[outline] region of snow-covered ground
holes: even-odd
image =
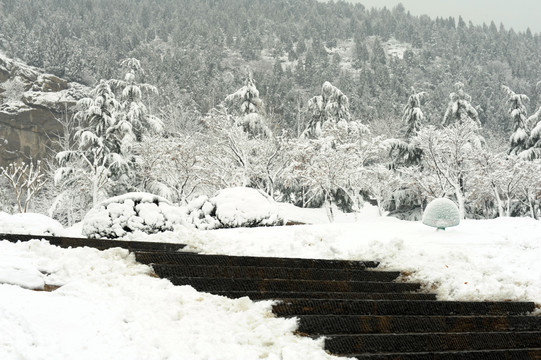
[[[0,307],[0,359],[320,359],[334,359],[322,350],[322,342],[294,336],[295,321],[276,318],[270,312],[271,302],[253,302],[245,298],[236,300],[197,292],[189,286],[176,287],[166,280],[151,277],[151,268],[136,263],[133,256],[123,249],[113,249],[102,252],[89,248],[62,249],[37,240],[15,244],[0,240]],[[357,220],[352,215],[338,214],[337,223],[328,224],[324,210],[300,210],[289,206],[280,208],[285,218],[310,221],[316,224],[280,227],[227,229],[204,231],[188,229],[174,233],[134,236],[136,240],[179,242],[188,244],[188,249],[204,253],[379,260],[381,269],[398,269],[406,272],[408,281],[421,281],[426,291],[436,292],[440,300],[532,300],[541,305],[541,221],[523,218],[503,218],[492,220],[466,220],[456,227],[439,231],[416,222],[408,222],[376,215],[377,211],[367,206]],[[43,288],[44,284],[61,287],[52,292],[33,291],[28,289]],[[8,222],[3,222],[1,232],[10,232]]]

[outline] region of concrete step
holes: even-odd
[[[161,253],[164,252],[175,252],[187,246],[183,244],[162,243],[152,242],[129,241],[119,240],[95,239],[64,237],[60,237],[37,235],[9,234],[0,234],[0,240],[7,240],[11,242],[23,242],[38,239],[42,239],[46,240],[52,245],[58,246],[63,248],[90,247],[102,250],[118,247],[132,251],[155,252]]]
[[[461,332],[474,332],[541,331],[541,316],[399,316],[382,316],[348,315],[337,316],[333,315],[298,315],[299,323],[298,332],[311,335],[342,334],[401,333]]]
[[[191,285],[196,289],[202,291],[261,291],[263,292],[270,291],[322,292],[370,292],[381,293],[414,291],[420,288],[420,284],[410,283],[371,282],[335,281],[292,280],[256,279],[235,279],[213,278],[177,277],[171,277],[169,280],[175,285]]]
[[[527,348],[525,349],[486,350],[469,351],[435,352],[398,353],[364,354],[351,354],[348,356],[361,360],[541,360],[541,348]]]
[[[225,296],[232,298],[238,298],[246,296],[253,300],[286,299],[355,299],[378,300],[436,300],[436,294],[414,293],[377,293],[355,292],[290,292],[268,291],[264,292],[256,291],[212,291],[213,294]]]
[[[348,269],[363,270],[366,268],[374,268],[378,266],[379,262],[369,261],[357,261],[337,260],[315,259],[293,258],[265,257],[241,256],[213,255],[203,255],[189,252],[163,253],[158,253],[139,251],[135,253],[137,261],[147,264],[172,264],[195,265],[245,266],[270,267],[312,268],[329,269]]]
[[[476,332],[474,333],[438,333],[416,334],[378,334],[344,335],[334,336],[325,339],[325,349],[331,353],[340,355],[369,353],[384,353],[395,352],[400,353],[423,352],[464,351],[473,350],[500,350],[534,348],[541,346],[541,332]]]
[[[153,268],[156,274],[163,278],[182,277],[234,278],[255,279],[279,279],[302,280],[329,280],[390,282],[396,279],[400,274],[399,272],[371,271],[347,269],[329,269],[307,268],[277,267],[237,266],[201,265],[194,265],[190,266],[170,264],[154,264]]]
[[[443,301],[398,301],[376,300],[347,300],[333,299],[329,300],[317,299],[293,299],[273,306],[273,312],[280,316],[297,315],[420,315],[424,316],[439,315],[500,315],[513,314],[517,315],[529,313],[535,310],[535,304],[531,302],[465,302]]]

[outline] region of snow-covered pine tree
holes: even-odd
[[[146,106],[143,102],[143,92],[158,94],[157,88],[149,84],[137,82],[139,76],[144,74],[144,70],[141,66],[140,61],[134,58],[125,58],[119,64],[127,71],[123,80],[113,79],[108,81],[109,85],[114,91],[119,90],[121,91],[119,99],[120,109],[118,115],[119,124],[124,124],[121,126],[126,126],[125,122],[129,123],[132,129],[136,141],[141,142],[143,134],[151,131],[159,133],[163,130],[163,122],[155,116],[150,114]]]
[[[442,125],[446,126],[456,122],[463,123],[467,121],[473,121],[479,125],[480,123],[477,110],[471,105],[471,96],[464,91],[464,84],[461,82],[456,82],[455,87],[456,91],[450,94],[450,101],[443,120]]]
[[[235,117],[235,122],[238,126],[242,126],[245,131],[253,136],[271,137],[272,133],[264,116],[264,105],[259,96],[259,92],[256,87],[251,71],[248,71],[248,75],[245,81],[245,85],[232,94],[228,95],[225,100],[226,105],[228,109]]]
[[[338,122],[342,120],[350,121],[351,117],[349,110],[349,100],[347,96],[342,93],[339,89],[327,81],[323,85],[321,95],[315,96],[308,101],[308,111],[311,115],[311,118],[307,127],[302,136],[317,137],[321,135],[321,129],[324,122],[329,121]]]
[[[520,154],[521,158],[526,160],[541,159],[541,105],[538,110],[532,115],[527,119],[526,125],[527,129],[531,129],[530,132],[528,142],[528,148]],[[537,82],[537,88],[541,88],[541,82]]]
[[[422,121],[425,119],[424,114],[421,109],[421,105],[428,95],[425,91],[417,92],[412,88],[412,95],[408,99],[408,101],[404,108],[403,113],[402,119],[406,127],[405,135],[406,139],[410,139],[411,137],[416,135],[419,130],[420,130]]]
[[[537,159],[541,158],[541,106],[533,115],[528,118],[527,123],[529,124],[529,128],[531,128],[530,135],[528,141],[528,148],[520,154],[520,157],[524,159],[529,160]]]
[[[527,125],[527,120],[526,116],[527,114],[526,103],[529,102],[529,98],[524,94],[517,94],[508,87],[502,84],[502,88],[507,96],[507,102],[510,106],[509,110],[513,123],[513,133],[510,137],[510,143],[508,153],[516,155],[528,149],[528,143],[529,135]]]
[[[106,195],[113,178],[128,171],[128,166],[125,158],[125,154],[133,137],[132,126],[126,121],[118,121],[117,116],[120,106],[107,81],[103,80],[91,91],[91,98],[85,98],[80,100],[77,105],[78,110],[74,117],[81,125],[76,132],[74,137],[77,143],[77,148],[73,150],[65,150],[58,153],[56,158],[61,167],[55,171],[55,183],[64,183],[68,185],[80,184],[82,188],[86,187],[90,188],[92,205],[94,206]]]
[[[405,128],[405,139],[390,139],[386,142],[389,147],[390,145],[390,154],[395,165],[399,164],[410,165],[417,164],[420,160],[422,155],[422,151],[411,143],[410,139],[416,135],[421,128],[421,124],[424,119],[424,115],[421,109],[421,105],[428,94],[425,92],[416,92],[412,87],[412,94],[408,99],[408,101],[404,108],[402,118]]]

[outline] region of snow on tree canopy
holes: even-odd
[[[242,187],[224,189],[218,192],[215,197],[209,199],[208,197],[202,196],[191,201],[188,205],[188,218],[198,229],[204,229],[268,226],[283,225],[284,221],[278,214],[273,200],[261,192],[252,188]]]
[[[84,218],[82,231],[84,235],[90,238],[108,238],[112,239],[122,237],[130,233],[138,231],[150,234],[167,231],[172,231],[177,226],[184,225],[185,212],[183,209],[173,206],[164,198],[148,193],[135,192],[126,194],[108,199],[104,201],[90,211]]]
[[[349,110],[349,101],[347,96],[342,93],[337,87],[333,86],[330,82],[326,81],[322,86],[321,95],[315,96],[308,101],[308,111],[311,115],[310,121],[304,133],[304,136],[315,137],[319,137],[321,134],[321,130],[322,124],[329,120],[336,122],[343,120],[349,121],[351,117]]]
[[[444,198],[436,198],[428,204],[424,212],[422,222],[423,224],[440,229],[444,229],[448,227],[457,226],[460,222],[460,217],[458,208],[456,204],[452,201],[448,199]]]

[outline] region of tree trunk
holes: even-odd
[[[325,198],[325,209],[330,223],[333,223],[334,221],[334,216],[332,208],[332,200],[326,193]]]
[[[532,218],[537,220],[537,216],[535,208],[535,200],[531,198],[530,194],[528,192],[528,201],[530,210],[530,214]]]
[[[97,173],[97,169],[95,169],[93,178],[92,179],[92,207],[94,207],[96,206],[98,202],[99,182],[99,174]]]
[[[465,205],[463,193],[462,193],[460,185],[456,184],[456,186],[454,186],[455,190],[455,194],[457,199],[458,204],[459,214],[461,220],[465,219]]]
[[[376,197],[376,199],[378,210],[378,214],[381,218],[383,216],[382,205],[382,199],[380,197]]]
[[[497,203],[498,211],[498,215],[499,217],[503,217],[504,215],[504,209],[502,201],[500,196],[495,186],[493,189]]]
[[[509,217],[511,216],[510,211],[511,213],[511,196],[508,194],[506,206],[506,216]]]

